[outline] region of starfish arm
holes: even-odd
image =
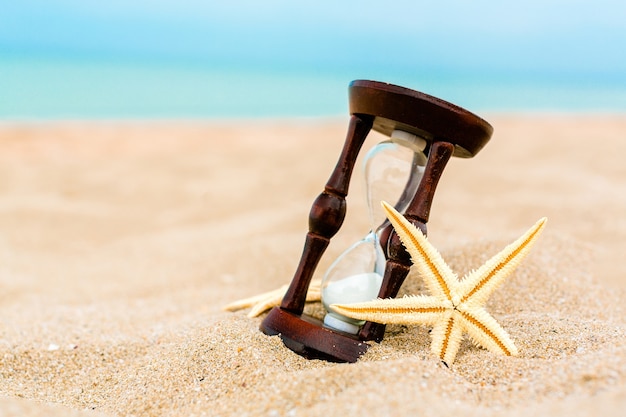
[[[493,353],[502,354],[509,356],[516,356],[518,353],[517,349],[509,335],[485,309],[480,308],[466,310],[462,309],[458,309],[458,315],[465,331],[469,336],[473,343],[488,350]]]
[[[315,289],[312,285],[308,290],[306,298],[306,302],[311,302],[320,301],[321,299],[321,287],[318,285]]]
[[[383,200],[382,205],[388,218],[407,250],[411,256],[413,264],[423,278],[431,294],[435,296],[439,296],[451,301],[455,295],[458,284],[458,280],[456,275],[444,261],[440,254],[428,241],[423,233],[390,205]]]
[[[523,235],[515,241],[504,248],[501,252],[494,256],[478,269],[470,273],[460,282],[459,291],[461,298],[460,303],[466,302],[470,305],[478,307],[483,305],[489,296],[519,264],[528,253],[543,229],[547,221],[547,218],[542,218]]]
[[[379,299],[367,302],[347,304],[331,304],[330,309],[337,313],[354,319],[370,321],[385,324],[434,324],[446,310],[446,308],[452,308],[451,303],[441,301],[436,297],[421,295],[392,299]]]
[[[454,361],[459,349],[463,336],[463,326],[461,322],[458,318],[458,314],[453,310],[447,310],[437,323],[434,326],[431,332],[432,341],[431,346],[431,351],[448,366],[451,366]]]
[[[252,307],[247,316],[251,318],[256,317],[266,311],[274,307],[279,306],[288,288],[287,284],[280,287],[280,288],[231,303],[223,307],[224,310],[229,311],[235,311],[246,308]],[[315,280],[311,282],[308,290],[306,300],[308,302],[315,301],[319,301],[321,297],[321,280]]]
[[[284,285],[279,288],[271,291],[266,292],[250,297],[232,302],[223,307],[223,310],[230,311],[235,311],[253,306],[260,303],[265,303],[269,299],[274,299],[279,297],[284,294],[287,289],[287,285]]]
[[[279,306],[281,302],[284,295],[284,290],[274,296],[268,297],[252,305],[250,310],[247,315],[247,317],[252,318],[256,317],[268,310],[276,306]]]

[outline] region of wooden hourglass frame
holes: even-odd
[[[396,129],[415,134],[426,141],[427,164],[415,195],[405,211],[405,216],[425,233],[435,189],[445,167],[451,156],[470,158],[477,154],[490,139],[493,129],[485,120],[455,105],[428,95],[399,86],[374,81],[356,80],[349,85],[350,122],[342,153],[323,191],[313,203],[309,216],[309,228],[301,258],[291,283],[279,307],[273,308],[259,327],[267,335],[280,335],[285,345],[295,352],[306,357],[342,362],[355,362],[369,347],[366,341],[382,341],[385,330],[384,324],[366,322],[356,336],[325,327],[321,321],[303,314],[308,288],[318,263],[333,236],[339,231],[346,214],[346,201],[351,175],[359,152],[368,134],[372,129],[388,136]],[[409,271],[411,264],[410,257],[389,224],[381,233],[381,243],[387,260],[379,298],[391,298],[396,296]]]

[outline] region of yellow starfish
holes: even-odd
[[[342,305],[334,304],[329,307],[340,314],[356,319],[388,324],[420,324],[433,325],[431,350],[447,365],[451,365],[454,361],[464,334],[467,333],[472,342],[492,352],[508,355],[517,355],[517,349],[508,334],[485,309],[484,305],[491,294],[515,268],[526,255],[544,227],[547,219],[542,218],[522,236],[489,260],[478,269],[469,273],[460,281],[433,246],[427,240],[420,230],[410,223],[390,205],[384,202],[383,206],[389,219],[412,258],[413,263],[424,280],[431,295],[421,295]]]
[[[235,311],[246,308],[252,307],[247,316],[251,318],[255,317],[272,308],[280,305],[285,294],[288,288],[288,285],[284,285],[277,289],[248,298],[236,301],[223,307],[224,310],[231,311]],[[310,284],[307,294],[306,301],[308,302],[321,300],[321,280],[313,280]]]

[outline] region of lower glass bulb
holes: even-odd
[[[364,322],[346,317],[332,311],[330,304],[344,304],[368,301],[375,299],[378,295],[382,282],[385,264],[385,258],[375,233],[371,232],[363,239],[353,245],[340,256],[329,268],[323,280],[321,294],[322,302],[327,312],[324,321],[325,326],[356,335]]]

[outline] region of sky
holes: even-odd
[[[368,78],[394,82],[437,76],[456,80],[473,79],[536,81],[539,76],[542,83],[569,83],[607,86],[613,82],[626,89],[626,2],[620,0],[570,1],[528,0],[521,2],[485,1],[341,1],[321,0],[306,3],[280,0],[251,1],[167,0],[107,0],[20,0],[4,4],[0,16],[0,59],[31,57],[125,63],[145,63],[155,66],[183,66],[255,73],[328,74],[337,78]]]
[[[89,0],[22,0],[5,4],[0,15],[0,46],[8,51],[37,50],[52,53],[76,53],[200,60],[226,64],[250,61],[258,63],[280,61],[294,65],[318,63],[323,66],[359,64],[402,65],[419,62],[436,67],[505,68],[599,71],[626,71],[626,49],[621,41],[626,40],[626,1],[530,0],[520,2],[484,1],[376,1],[342,2],[322,0],[305,4],[283,0],[213,2],[196,0],[109,0],[105,2]]]

